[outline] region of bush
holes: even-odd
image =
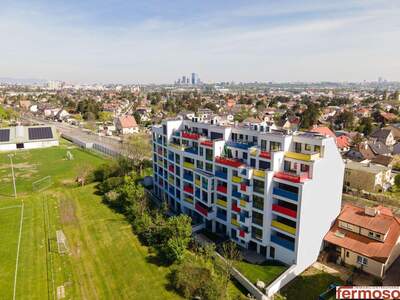
[[[98,182],[102,182],[107,179],[111,177],[117,176],[118,172],[118,165],[117,165],[114,163],[110,164],[103,164],[98,167],[93,173],[93,177],[94,181]]]
[[[120,177],[111,177],[109,178],[108,178],[101,183],[99,185],[99,191],[103,194],[105,194],[110,191],[117,188],[119,186],[123,183],[124,179]]]

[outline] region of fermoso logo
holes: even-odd
[[[400,299],[400,286],[337,286],[336,289],[336,299]]]

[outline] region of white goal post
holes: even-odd
[[[51,176],[47,176],[42,178],[38,180],[37,180],[32,183],[32,190],[35,191],[42,191],[48,188],[52,185],[52,180]]]

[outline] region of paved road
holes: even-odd
[[[122,151],[122,146],[119,138],[111,137],[99,136],[89,131],[76,126],[65,123],[56,122],[32,117],[24,116],[23,119],[37,124],[44,124],[53,125],[57,128],[60,133],[69,135],[77,138],[81,140],[89,143],[93,143],[95,142],[116,151]]]

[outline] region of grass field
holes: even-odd
[[[101,202],[101,197],[95,194],[94,186],[77,187],[74,183],[77,168],[86,165],[94,167],[104,162],[104,158],[63,143],[60,147],[19,152],[15,154],[14,160],[17,182],[18,200],[11,197],[12,191],[11,172],[7,155],[0,154],[0,299],[13,299],[15,269],[20,226],[21,206],[23,201],[24,209],[16,286],[16,299],[57,299],[57,294],[65,292],[65,299],[179,299],[178,295],[166,288],[168,269],[153,263],[148,249],[142,246],[132,232],[131,228],[121,215],[116,214]],[[58,254],[55,231],[61,229],[65,232],[70,250],[69,256]],[[48,190],[40,192],[32,192],[32,181],[51,175],[53,184]],[[74,160],[69,161],[64,158],[68,150],[74,154]]]
[[[244,261],[240,261],[236,263],[236,268],[254,284],[259,280],[263,281],[267,285],[271,283],[284,272],[288,267],[272,263],[268,264],[264,264],[262,265],[252,264]]]

